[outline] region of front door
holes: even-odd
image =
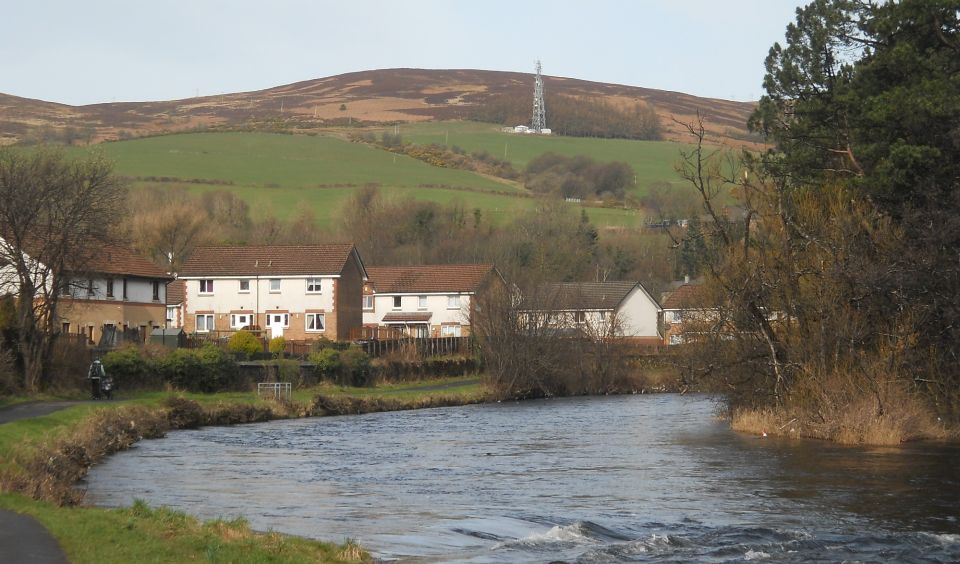
[[[272,338],[283,336],[284,328],[284,314],[267,314],[268,321],[267,325],[270,330]]]

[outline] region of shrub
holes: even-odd
[[[321,337],[312,342],[311,351],[314,352],[323,351],[321,350],[333,348],[335,346],[335,342],[324,336]]]
[[[311,353],[308,357],[308,360],[315,365],[314,370],[318,377],[330,379],[335,379],[342,367],[339,352],[330,348]]]
[[[343,370],[349,384],[356,386],[364,386],[372,384],[372,376],[373,372],[369,355],[359,348],[350,348],[340,353],[339,357],[342,364]]]
[[[208,393],[224,389],[230,385],[232,377],[236,375],[236,366],[224,351],[211,344],[206,344],[202,348],[194,350],[182,349],[177,349],[165,357],[158,358],[157,367],[167,381],[177,388]]]
[[[262,350],[262,345],[259,339],[247,330],[242,330],[233,334],[229,339],[227,346],[228,350],[243,359],[248,359],[255,354]]]
[[[285,350],[286,346],[284,337],[278,336],[271,339],[269,343],[269,352],[278,358]]]
[[[118,387],[122,384],[129,384],[142,381],[152,368],[150,361],[144,355],[141,349],[131,345],[108,353],[102,358],[102,363],[107,375],[113,378]]]

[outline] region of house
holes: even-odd
[[[214,246],[197,248],[182,267],[179,278],[184,284],[183,307],[183,327],[187,333],[209,333],[221,335],[250,327],[258,327],[268,331],[270,337],[282,336],[294,340],[311,340],[324,337],[334,340],[348,340],[351,332],[361,327],[362,317],[360,306],[367,272],[355,246],[349,244],[334,244],[278,246],[248,246],[238,247]]]
[[[62,287],[57,316],[58,324],[64,334],[84,334],[90,343],[100,342],[103,331],[113,332],[117,330],[138,329],[141,340],[153,329],[165,327],[166,286],[172,277],[145,258],[126,248],[107,245],[100,249],[84,267],[82,272],[69,273]]]
[[[662,340],[658,325],[661,307],[640,282],[626,281],[555,283],[539,287],[534,296],[525,296],[521,308],[529,316],[537,316],[541,320],[547,322],[568,333],[593,337],[615,337],[628,339],[635,344],[648,345],[660,345]]]
[[[494,284],[503,284],[502,277],[493,264],[462,264],[454,265],[386,266],[368,268],[369,279],[364,288],[363,303],[363,321],[365,327],[393,327],[409,335],[419,337],[460,337],[469,335],[476,295]]]
[[[178,279],[171,282],[167,285],[166,296],[166,328],[181,328],[184,324],[183,308],[185,289],[185,285],[183,280]]]
[[[712,326],[719,318],[718,310],[711,300],[705,285],[697,283],[685,283],[663,296],[663,329],[665,345],[676,345],[688,342],[698,334],[705,332],[710,329],[704,325]]]

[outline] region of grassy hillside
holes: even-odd
[[[675,164],[679,158],[679,151],[688,145],[671,142],[665,142],[527,135],[501,133],[496,125],[472,122],[428,122],[401,125],[399,129],[405,141],[423,144],[456,145],[470,152],[484,150],[499,158],[507,158],[519,171],[532,159],[548,151],[570,156],[585,155],[601,161],[622,161],[631,165],[636,173],[636,184],[630,192],[640,197],[653,182],[667,182],[677,186],[681,183],[674,169]]]
[[[134,178],[134,188],[146,186],[182,187],[197,193],[213,190],[231,190],[249,203],[255,217],[270,215],[286,220],[304,209],[311,209],[320,225],[328,225],[357,186],[372,182],[381,184],[383,193],[388,196],[407,197],[444,204],[458,203],[469,209],[480,208],[488,220],[499,221],[535,205],[522,188],[464,171],[433,167],[415,159],[332,137],[254,133],[199,133],[171,135],[109,143],[98,146],[113,161],[118,174]],[[637,226],[642,220],[641,214],[633,210],[587,208],[588,215],[600,226]],[[160,183],[147,177],[181,179]],[[86,149],[72,149],[78,156]]]
[[[415,187],[423,185],[443,185],[483,191],[518,191],[515,186],[461,171],[435,168],[411,158],[326,136],[302,136],[262,133],[199,133],[162,136],[103,144],[102,148],[109,157],[116,161],[116,173],[134,177],[174,177],[184,179],[205,179],[231,182],[248,186],[275,186],[296,188],[377,182],[392,186]]]

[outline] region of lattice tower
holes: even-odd
[[[546,127],[544,98],[543,89],[543,82],[541,74],[541,63],[538,59],[536,62],[536,71],[534,89],[532,129],[539,134]]]

